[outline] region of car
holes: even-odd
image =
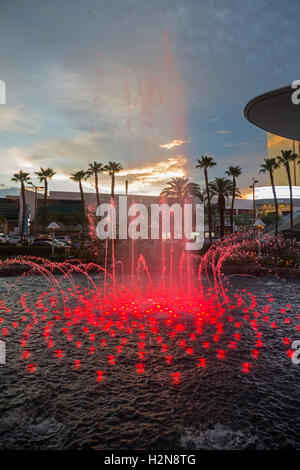
[[[3,242],[3,244],[9,242],[9,237],[6,235],[2,235],[4,234],[0,235],[0,241],[1,245]]]
[[[52,247],[52,243],[50,241],[41,239],[40,240],[36,240],[31,243],[30,246],[37,246],[48,247]]]
[[[8,236],[8,241],[11,245],[15,245],[21,242],[21,237],[19,236]]]
[[[70,236],[56,236],[56,240],[58,240],[59,241],[70,245],[72,243],[71,238]]]
[[[44,241],[49,242],[52,246],[52,238],[35,238],[31,245],[34,243]],[[65,244],[61,242],[56,239],[54,239],[54,246],[57,248],[64,248],[66,246]]]

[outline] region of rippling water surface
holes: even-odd
[[[224,312],[224,330],[215,341],[215,325],[203,326],[203,331],[195,336],[194,318],[184,314],[184,331],[178,331],[176,338],[169,335],[170,330],[163,312],[158,318],[159,331],[151,334],[149,325],[141,320],[125,333],[122,327],[100,331],[92,325],[80,322],[68,326],[68,320],[54,319],[55,313],[39,309],[31,318],[30,329],[24,310],[49,287],[44,279],[37,276],[19,281],[13,278],[2,279],[0,296],[3,301],[0,329],[6,345],[7,363],[0,366],[0,449],[7,449],[180,449],[269,449],[291,447],[299,448],[300,365],[293,365],[288,353],[289,347],[284,341],[300,339],[299,320],[300,307],[299,284],[295,281],[284,281],[268,278],[232,277],[228,294],[241,293],[246,297],[254,292],[256,297],[259,327],[256,331],[244,318],[247,313],[244,304],[234,310],[234,321],[230,320],[231,312]],[[51,336],[54,346],[45,343],[45,323],[52,319]],[[257,350],[257,331],[263,334],[263,345],[259,345],[259,357],[253,357],[253,351]],[[235,347],[229,347],[234,335],[239,335]],[[249,364],[249,371],[241,371],[241,364]],[[128,341],[123,348],[117,349],[126,336]],[[19,300],[25,294],[23,305]],[[76,283],[82,283],[79,276]],[[290,322],[283,321],[288,317]]]

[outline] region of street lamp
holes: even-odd
[[[35,185],[31,182],[28,183],[34,188],[35,192],[35,207],[34,224],[34,231],[35,237],[37,234],[37,191],[40,189],[44,189],[43,187],[37,186]]]
[[[48,229],[50,229],[52,238],[52,255],[54,255],[54,246],[55,230],[58,229],[59,229],[59,227],[57,223],[55,222],[53,222],[49,224]]]
[[[254,178],[253,177],[252,183],[253,184],[249,186],[253,191],[253,227],[255,231],[255,223],[256,215],[255,198],[255,186],[258,182],[259,181]]]

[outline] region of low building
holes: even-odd
[[[0,214],[1,218],[0,222],[2,229],[3,233],[7,234],[14,231],[18,229],[19,223],[19,196],[7,196],[4,198],[0,198]]]
[[[47,224],[55,220],[61,228],[60,232],[65,233],[80,232],[81,228],[81,198],[79,192],[50,191],[47,200]],[[33,233],[36,220],[40,232],[42,223],[43,211],[43,193],[36,193],[32,190],[26,188],[25,195],[25,202],[29,206],[31,233]],[[246,222],[252,217],[252,201],[236,198],[234,206],[234,213],[235,223],[243,226],[250,224]],[[128,206],[134,203],[144,203],[148,208],[152,204],[158,203],[161,199],[157,196],[137,195],[128,195]],[[91,212],[95,212],[97,202],[96,197],[96,193],[90,193],[86,192],[84,196],[86,213]],[[100,194],[100,199],[101,203],[110,203],[111,198],[109,194]],[[226,203],[226,210],[225,215],[227,220],[229,218],[231,203],[230,199]],[[19,218],[20,224],[22,219],[22,204],[20,204],[20,211]],[[216,204],[218,199],[213,198],[211,203]],[[115,200],[117,203],[119,195],[115,195]],[[239,218],[242,223],[239,224]]]

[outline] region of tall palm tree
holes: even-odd
[[[111,177],[111,196],[112,200],[114,198],[115,180],[115,173],[117,173],[123,169],[122,165],[121,163],[113,162],[110,161],[106,166],[105,164],[104,171],[106,171]]]
[[[231,196],[233,196],[234,189],[233,184],[231,180],[227,178],[220,178],[216,177],[214,181],[209,183],[209,188],[211,195],[215,195],[218,196],[218,204],[220,219],[220,236],[222,237],[224,236],[225,220],[224,213],[225,215],[225,199],[227,199]],[[235,195],[240,195],[239,189],[235,187]]]
[[[202,202],[203,196],[199,185],[195,183],[191,183],[188,178],[180,177],[176,177],[171,179],[163,189],[160,194],[160,195],[170,199],[178,200],[182,204],[187,197],[191,196],[198,197]]]
[[[11,179],[12,181],[17,182],[21,184],[22,205],[22,216],[21,235],[21,242],[23,239],[24,234],[25,216],[25,184],[28,184],[30,181],[30,174],[21,170],[17,173],[15,173]]]
[[[270,178],[274,200],[275,208],[275,236],[277,236],[278,232],[278,203],[274,181],[274,173],[273,175],[274,170],[275,170],[280,167],[280,165],[278,161],[277,162],[275,157],[273,158],[265,158],[263,163],[261,165],[260,173],[268,173]]]
[[[82,181],[86,179],[87,177],[87,172],[83,170],[79,170],[71,174],[70,177],[71,180],[78,183],[79,185],[80,193],[81,197],[82,213],[82,239],[84,239],[85,231],[85,202],[83,189],[82,185]]]
[[[298,155],[292,152],[292,150],[281,150],[281,155],[277,156],[277,160],[280,165],[285,167],[287,175],[289,187],[290,197],[290,226],[291,238],[293,238],[294,229],[293,224],[293,204],[292,185],[290,167],[290,162],[292,162],[296,160],[298,156]]]
[[[43,233],[45,233],[46,228],[47,208],[48,187],[48,179],[50,179],[57,173],[51,168],[40,168],[40,171],[35,173],[39,178],[40,182],[44,183],[44,195],[43,216]]]
[[[100,204],[100,200],[98,184],[98,175],[104,172],[104,167],[102,163],[99,163],[95,161],[94,163],[89,163],[89,167],[86,173],[87,173],[87,177],[89,177],[93,176],[94,177],[94,181],[96,192],[97,203],[98,207]]]
[[[201,158],[197,160],[197,164],[195,168],[198,168],[203,169],[204,173],[206,189],[207,208],[208,214],[209,238],[211,242],[212,240],[212,226],[211,207],[210,196],[209,192],[208,173],[208,168],[212,168],[212,167],[216,166],[217,163],[213,161],[212,157],[205,156],[201,156]]]
[[[231,233],[233,233],[233,219],[234,207],[235,195],[236,183],[236,179],[241,175],[242,171],[240,167],[241,166],[229,166],[228,171],[227,169],[226,174],[230,177],[232,177],[233,189],[233,191],[231,203],[230,222],[230,225]]]

